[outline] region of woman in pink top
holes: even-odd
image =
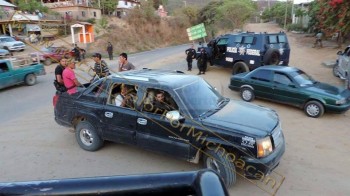
[[[64,84],[67,89],[67,93],[71,95],[77,92],[77,86],[81,86],[80,82],[77,79],[74,72],[75,66],[75,62],[73,61],[71,62],[69,62],[67,67],[64,70],[62,75]]]

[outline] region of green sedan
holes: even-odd
[[[256,97],[291,105],[298,107],[304,110],[307,116],[315,118],[322,116],[324,112],[332,112],[341,113],[347,111],[350,107],[350,90],[334,86],[316,81],[301,70],[294,67],[282,66],[262,66],[250,72],[248,72],[232,75],[229,87],[232,90],[240,91],[241,98],[245,101],[250,102]]]

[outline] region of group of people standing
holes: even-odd
[[[66,92],[69,94],[73,94],[77,92],[77,87],[82,86],[82,85],[78,80],[74,72],[76,62],[81,60],[81,56],[80,53],[81,49],[75,44],[75,48],[73,50],[75,54],[76,51],[75,61],[71,60],[70,62],[68,59],[64,58],[61,59],[55,70],[55,79],[54,84],[58,92]],[[107,61],[102,60],[102,55],[99,53],[95,53],[91,56],[95,63],[91,69],[93,70],[95,74],[93,78],[89,81],[92,82],[97,79],[105,77],[110,75],[110,70],[106,62]],[[128,57],[126,53],[121,53],[119,56],[119,61],[118,70],[119,72],[131,70],[135,69],[134,65],[128,61]],[[113,47],[110,42],[108,42],[107,51],[109,55],[109,59],[113,61]],[[84,59],[85,57],[85,50],[84,52]],[[79,55],[77,54],[79,50]]]
[[[188,66],[188,71],[191,71],[192,69],[192,65],[193,59],[196,59],[197,61],[197,66],[199,70],[199,71],[198,75],[205,74],[207,67],[208,55],[206,51],[203,47],[200,50],[200,52],[197,56],[196,51],[194,48],[194,45],[192,44],[190,48],[185,51],[186,55],[186,59]]]

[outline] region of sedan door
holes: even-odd
[[[307,96],[299,87],[287,74],[280,72],[274,72],[273,79],[274,84],[273,87],[273,91],[275,99],[278,102],[285,103],[290,105],[299,106],[303,104],[305,99]]]
[[[272,77],[272,71],[270,70],[265,70],[261,69],[263,70],[257,70],[251,73],[248,78],[249,78],[249,81],[247,83],[251,85],[254,89],[255,96],[274,100],[273,86]]]

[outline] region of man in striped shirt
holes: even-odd
[[[107,63],[103,60],[101,60],[101,54],[99,53],[94,53],[92,57],[95,62],[94,68],[93,69],[96,74],[99,78],[105,77],[109,75],[109,69]]]

